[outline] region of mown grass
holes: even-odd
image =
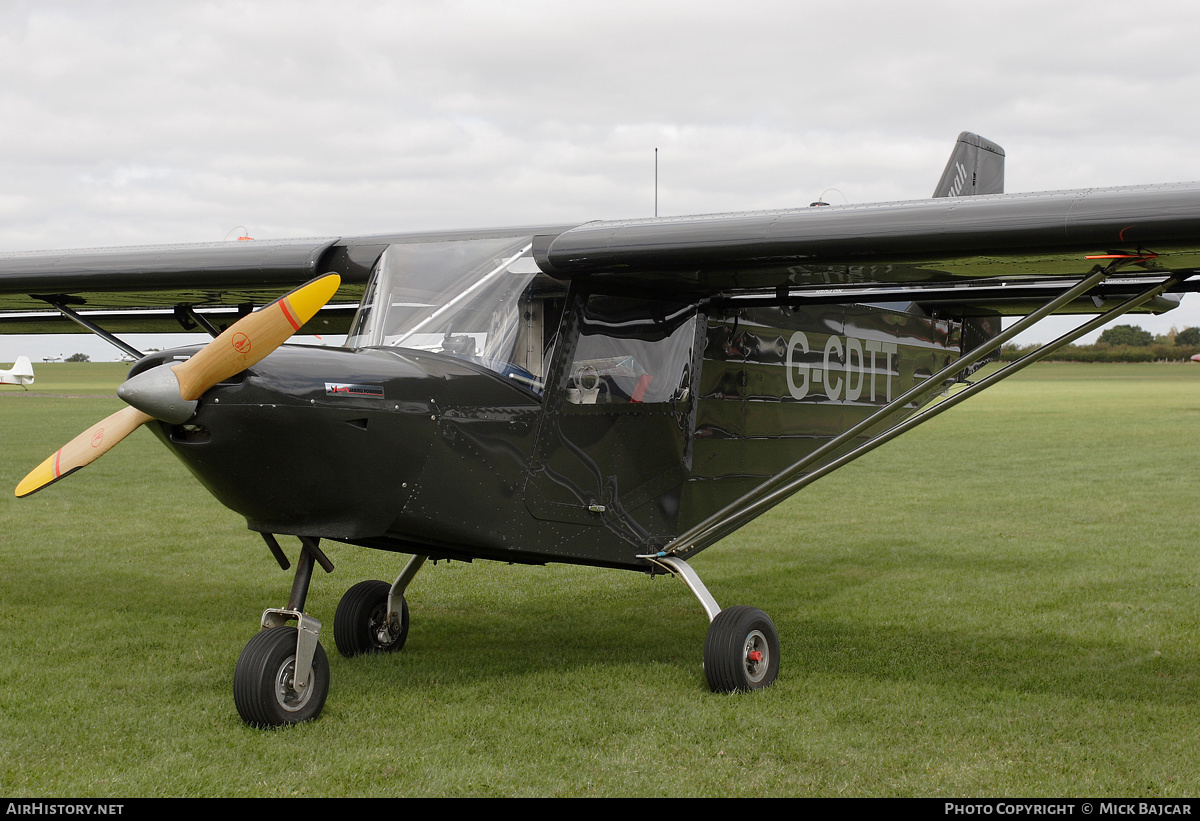
[[[43,394],[52,394],[58,397],[85,395],[115,395],[116,389],[127,374],[130,368],[128,363],[115,362],[107,363],[79,363],[71,362],[46,363],[34,362],[33,366],[35,377],[34,383],[25,391],[19,386],[0,385],[0,395],[17,396],[22,393]],[[11,368],[13,363],[0,363],[0,368]]]
[[[410,590],[413,624],[406,650],[396,656],[341,659],[326,634],[332,674],[331,698],[318,722],[270,733],[249,729],[238,719],[230,693],[233,665],[264,607],[282,605],[291,582],[240,519],[214,502],[146,431],[140,431],[92,467],[29,499],[0,501],[0,794],[14,796],[583,795],[1192,796],[1200,793],[1197,697],[1200,693],[1200,496],[1194,449],[1200,437],[1200,368],[1195,365],[1041,365],[826,478],[693,561],[721,605],[752,604],[770,612],[780,631],[784,662],[777,685],[762,693],[729,697],[708,693],[700,664],[706,624],[698,604],[677,580],[585,568],[443,563],[423,570]],[[0,483],[10,488],[56,446],[120,405],[110,394],[124,370],[89,392],[87,365],[52,392],[81,398],[0,395],[6,433]],[[338,571],[314,580],[308,608],[330,628],[337,599],[356,580],[394,577],[403,557],[329,544]],[[48,368],[39,368],[35,390],[56,383]]]

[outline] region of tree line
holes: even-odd
[[[1173,329],[1166,334],[1156,336],[1136,325],[1117,325],[1104,330],[1095,343],[1088,345],[1067,345],[1049,356],[1052,361],[1091,362],[1169,362],[1188,361],[1193,355],[1200,354],[1200,328],[1189,327],[1179,331]],[[1012,361],[1037,348],[1037,344],[1023,345],[1008,344],[1003,347],[1000,357],[1001,361]]]

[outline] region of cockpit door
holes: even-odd
[[[574,293],[569,305],[544,398],[546,406],[537,437],[526,489],[526,505],[535,518],[612,527],[617,523],[637,542],[674,529],[682,487],[690,474],[696,405],[695,386],[702,351],[701,322],[696,305]]]

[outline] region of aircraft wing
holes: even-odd
[[[176,332],[196,328],[186,311],[193,310],[221,324],[317,276],[332,271],[342,275],[343,285],[324,312],[315,317],[303,333],[333,332],[349,323],[372,267],[387,244],[368,239],[347,244],[338,238],[315,238],[10,253],[0,255],[0,329],[9,333],[62,333],[77,330],[56,307],[61,305],[114,332]]]
[[[1200,271],[1200,182],[1164,185],[944,198],[881,204],[815,207],[767,212],[588,223],[562,233],[535,238],[534,255],[543,271],[563,279],[588,279],[598,286],[712,294],[787,289],[790,294],[818,298],[832,291],[843,301],[859,292],[873,299],[921,299],[924,292],[944,301],[1003,307],[1016,314],[1019,301],[1000,299],[996,286],[1019,285],[1055,290],[1057,281],[1075,280],[1100,266],[1113,265],[1127,281]],[[992,289],[989,295],[974,291],[978,286]],[[1192,290],[1189,282],[1174,290]]]
[[[80,329],[65,313],[69,311],[107,333],[156,333],[200,330],[198,320],[221,329],[251,310],[316,277],[337,272],[343,283],[332,299],[299,333],[346,333],[375,264],[389,244],[399,242],[425,242],[556,233],[567,230],[572,225],[542,226],[470,231],[415,232],[406,234],[226,242],[25,252],[0,254],[0,333],[71,333]]]
[[[590,223],[574,226],[411,235],[236,242],[1,254],[0,259],[0,330],[11,333],[68,332],[76,329],[63,315],[72,310],[111,332],[163,332],[195,329],[197,314],[219,326],[322,273],[340,273],[343,287],[302,333],[345,332],[376,261],[390,242],[509,235],[529,231],[539,268],[560,279],[586,279],[599,288],[744,297],[781,291],[810,302],[915,301],[964,315],[1022,314],[1098,267],[1120,269],[1109,280],[1064,310],[1095,311],[1156,279],[1200,272],[1200,182],[1022,194],[951,196],[905,202]],[[1200,281],[1183,281],[1145,307],[1155,313],[1175,307],[1178,293],[1200,289]]]

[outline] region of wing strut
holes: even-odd
[[[992,374],[939,401],[850,451],[808,472],[809,467],[832,455],[870,427],[878,424],[914,399],[939,387],[948,379],[991,353],[1063,304],[1080,296],[1116,270],[1112,265],[1094,274],[985,344],[957,360],[895,399],[867,418],[671,541],[658,555],[685,558],[714,543],[814,481],[987,388],[1161,294],[1181,281],[1186,275],[1174,275],[1024,356]]]
[[[121,350],[135,359],[140,359],[144,357],[143,353],[117,337],[83,317],[65,304],[65,300],[61,298],[38,296],[65,316]]]

